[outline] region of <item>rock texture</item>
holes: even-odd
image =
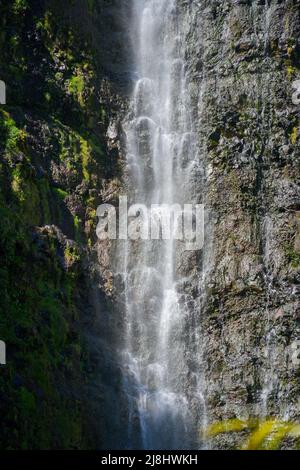
[[[103,199],[113,181],[117,181],[120,170],[120,160],[117,146],[106,134],[111,118],[122,113],[123,93],[129,83],[123,47],[127,32],[123,29],[122,11],[115,1],[69,1],[62,4],[58,1],[15,0],[0,2],[1,38],[0,77],[7,83],[7,105],[0,108],[0,336],[7,346],[7,364],[0,372],[1,418],[0,448],[9,449],[40,449],[99,448],[106,445],[107,425],[113,422],[108,411],[114,408],[112,381],[118,379],[112,365],[113,348],[106,354],[106,324],[109,313],[96,256],[93,251],[96,238],[96,209]]]
[[[201,189],[209,216],[203,259],[205,286],[202,316],[203,320],[203,359],[208,420],[212,422],[233,418],[274,416],[294,420],[300,420],[299,390],[299,365],[297,347],[300,329],[299,320],[299,236],[300,193],[299,188],[299,124],[300,108],[292,103],[293,82],[300,78],[300,3],[296,1],[273,1],[202,1],[188,5],[193,20],[189,25],[188,41],[189,49],[187,60],[191,78],[191,91],[194,96],[194,116],[198,123],[200,149],[206,172],[205,181]],[[223,448],[235,444],[227,436],[212,444]]]

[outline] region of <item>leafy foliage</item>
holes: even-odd
[[[242,446],[241,450],[276,450],[280,448],[284,440],[289,437],[296,441],[300,438],[300,425],[289,422],[281,421],[275,419],[271,419],[261,422],[257,419],[241,420],[237,419],[233,419],[222,422],[213,424],[206,429],[205,436],[208,438],[212,438],[224,433],[239,433],[247,431],[249,435]]]

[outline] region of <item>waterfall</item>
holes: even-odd
[[[203,384],[201,372],[201,347],[199,279],[199,252],[186,251],[183,242],[171,240],[128,241],[118,246],[117,269],[123,280],[123,312],[125,316],[125,339],[121,354],[122,384],[127,404],[126,413],[128,426],[125,447],[130,448],[155,449],[197,449],[200,445],[200,425],[204,413]],[[133,0],[132,32],[136,67],[136,80],[129,114],[124,125],[127,152],[126,165],[126,178],[127,194],[131,203],[148,205],[155,204],[172,204],[199,203],[199,185],[201,168],[196,136],[193,126],[192,110],[185,59],[185,16],[189,13],[175,0]]]

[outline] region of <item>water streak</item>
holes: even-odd
[[[172,240],[127,242],[119,252],[119,270],[123,277],[126,323],[125,342],[122,359],[123,387],[127,402],[127,447],[150,449],[194,449],[200,446],[199,432],[204,403],[202,390],[200,350],[200,300],[196,291],[199,277],[194,263],[189,263],[189,256],[182,242]],[[184,16],[188,13],[179,8],[176,0],[133,0],[133,37],[138,79],[133,93],[130,113],[124,125],[127,141],[127,183],[131,202],[142,204],[172,204],[197,203],[193,181],[197,181],[200,169],[196,135],[192,125],[191,104],[185,60],[185,49]]]

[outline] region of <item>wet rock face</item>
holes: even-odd
[[[299,315],[299,218],[300,214],[299,163],[300,108],[293,101],[293,82],[300,78],[300,1],[281,1],[210,1],[202,1],[185,6],[189,11],[187,66],[190,72],[195,119],[198,123],[199,146],[206,170],[205,182],[198,190],[204,192],[204,199],[212,223],[207,226],[206,243],[203,254],[206,284],[203,317],[203,358],[205,371],[208,417],[211,422],[235,417],[242,418],[254,415],[273,415],[296,420],[300,420],[299,391],[299,368],[295,343],[300,334]],[[225,437],[217,444],[222,447],[229,445]]]

